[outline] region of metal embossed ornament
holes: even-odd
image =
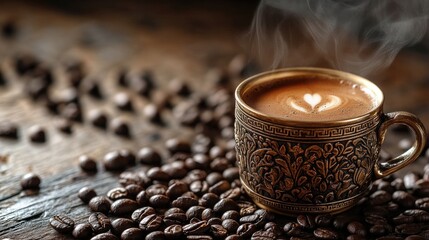
[[[236,147],[241,180],[245,189],[254,202],[261,207],[283,214],[292,215],[307,213],[336,213],[344,211],[354,206],[369,189],[371,183],[374,179],[386,176],[414,161],[420,154],[425,144],[426,132],[423,125],[414,115],[404,112],[382,113],[383,95],[377,86],[367,80],[351,74],[333,70],[316,68],[294,68],[274,71],[265,73],[249,78],[236,88],[235,133]],[[253,109],[242,100],[242,93],[255,86],[287,77],[301,76],[306,74],[317,75],[327,75],[364,85],[376,93],[378,104],[373,110],[357,118],[334,121],[311,122],[307,121],[293,121],[264,114]],[[410,149],[401,155],[387,162],[378,162],[380,149],[387,127],[396,123],[408,125],[416,133],[416,141]],[[307,96],[308,103],[315,105],[321,101],[320,96]],[[339,103],[334,97],[329,106]]]

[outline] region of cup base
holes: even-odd
[[[356,205],[361,198],[366,195],[369,190],[363,192],[351,198],[339,201],[328,203],[313,205],[315,204],[309,204],[289,203],[281,201],[268,198],[257,193],[252,190],[241,180],[242,185],[247,193],[254,202],[259,207],[282,215],[291,216],[296,216],[302,214],[337,214],[345,211],[351,208]]]

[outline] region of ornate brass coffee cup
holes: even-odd
[[[290,215],[328,213],[338,213],[353,207],[368,191],[374,180],[388,175],[413,162],[422,151],[426,140],[426,132],[422,123],[412,114],[404,112],[383,113],[383,94],[379,88],[371,82],[359,76],[335,70],[316,68],[292,68],[268,72],[251,77],[240,84],[236,89],[235,134],[237,157],[241,181],[244,188],[258,206],[282,214]],[[256,110],[244,101],[243,96],[248,90],[273,81],[287,81],[292,78],[306,75],[337,78],[364,86],[372,91],[375,105],[372,109],[365,113],[353,118],[328,121],[306,121],[292,120],[269,115]],[[385,162],[380,162],[379,153],[387,128],[393,124],[404,124],[414,131],[416,139],[412,147],[401,155]]]

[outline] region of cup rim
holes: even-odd
[[[384,100],[384,96],[380,88],[370,81],[364,78],[354,74],[337,70],[325,68],[307,67],[296,67],[294,68],[283,68],[264,72],[251,76],[240,83],[235,90],[235,99],[237,103],[243,110],[256,117],[263,120],[280,124],[286,124],[294,126],[310,127],[321,126],[346,125],[358,122],[379,114],[382,110]],[[357,83],[370,89],[375,95],[378,104],[372,109],[366,113],[355,117],[326,121],[303,121],[291,120],[274,116],[268,115],[250,107],[242,98],[243,92],[249,88],[267,80],[283,77],[306,74],[317,73],[339,78]]]

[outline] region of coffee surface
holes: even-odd
[[[329,121],[353,118],[364,114],[372,110],[376,105],[374,93],[364,86],[346,80],[318,77],[304,76],[302,77],[297,77],[281,79],[272,83],[266,83],[248,90],[243,94],[243,100],[251,107],[265,114],[290,120],[303,121]]]

